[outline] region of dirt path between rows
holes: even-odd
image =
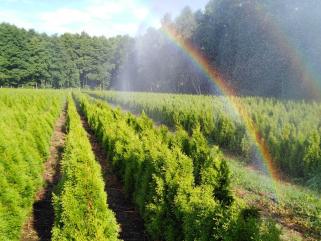
[[[66,114],[66,105],[55,125],[53,134],[50,145],[50,153],[49,157],[44,165],[44,172],[43,177],[45,185],[37,192],[34,204],[32,213],[25,224],[23,228],[21,237],[21,241],[51,241],[51,232],[54,221],[54,210],[52,204],[52,194],[54,188],[58,182],[60,175],[60,166],[59,164],[62,157],[65,140],[66,132],[65,134]]]
[[[107,194],[107,200],[109,208],[115,213],[117,221],[121,228],[120,238],[125,241],[149,241],[148,236],[145,230],[143,220],[140,216],[134,205],[126,196],[123,189],[123,185],[118,178],[113,172],[108,160],[107,154],[104,150],[91,130],[85,118],[81,114],[81,118],[83,126],[86,131],[92,147],[92,149],[96,157],[96,160],[100,163],[105,183],[105,190]]]

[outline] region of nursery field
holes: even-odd
[[[138,115],[143,112],[155,121],[156,125],[162,124],[167,126],[170,130],[175,130],[179,132],[183,129],[191,135],[197,125],[207,141],[209,146],[217,146],[221,149],[229,167],[231,175],[231,187],[235,195],[247,203],[258,208],[270,217],[274,217],[284,226],[306,234],[310,233],[319,238],[321,231],[321,207],[320,194],[321,188],[319,172],[321,161],[321,147],[320,142],[321,130],[320,125],[321,107],[320,103],[299,101],[279,101],[275,99],[268,99],[251,97],[239,99],[244,107],[248,110],[254,122],[260,131],[262,138],[266,140],[267,147],[273,158],[274,166],[278,171],[279,177],[273,176],[267,168],[262,156],[257,151],[253,142],[249,137],[241,118],[237,116],[228,100],[224,97],[167,94],[120,92],[87,92],[90,96],[107,101],[115,106],[119,106]],[[311,170],[304,173],[303,169],[310,166]]]
[[[136,113],[144,112],[150,117],[172,128],[179,126],[191,134],[195,127],[199,126],[202,134],[214,144],[231,153],[242,156],[246,162],[251,162],[255,157],[255,150],[254,146],[258,141],[250,137],[248,128],[244,123],[244,119],[233,108],[234,102],[239,102],[241,106],[248,114],[259,133],[259,138],[263,140],[267,147],[276,168],[283,175],[305,183],[321,192],[321,104],[316,102],[294,101],[280,101],[270,98],[246,97],[233,97],[233,102],[227,97],[191,95],[186,95],[122,92],[90,92],[91,95],[105,99],[111,103],[121,106]]]
[[[321,144],[321,107],[319,103],[281,101],[251,97],[238,99],[249,113],[259,132],[269,152],[278,176],[272,175],[268,163],[260,153],[243,120],[233,109],[228,100],[222,97],[140,93],[101,92],[63,90],[26,90],[0,89],[0,240],[184,240],[268,241],[279,240],[321,240],[321,176]],[[40,218],[51,221],[39,222]]]

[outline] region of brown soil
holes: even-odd
[[[44,165],[44,172],[43,177],[45,185],[37,192],[34,204],[33,205],[32,215],[28,218],[22,230],[21,241],[47,241],[51,240],[51,230],[53,226],[54,220],[54,210],[52,204],[52,196],[53,190],[59,180],[60,172],[59,164],[62,157],[63,150],[65,139],[66,108],[65,107],[61,114],[56,123],[51,141],[50,148],[50,153],[49,157]]]
[[[107,154],[104,150],[91,130],[87,122],[83,116],[81,118],[84,129],[87,131],[88,137],[92,146],[92,149],[96,157],[96,160],[100,163],[102,170],[105,183],[105,190],[107,194],[107,201],[110,209],[115,213],[117,221],[121,228],[120,237],[122,239],[125,241],[145,241],[149,240],[144,227],[144,223],[138,212],[135,208],[134,204],[127,198],[123,189],[123,185],[118,178],[113,172],[111,167],[108,161]]]

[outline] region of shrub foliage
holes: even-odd
[[[229,174],[227,166],[217,148],[209,149],[198,126],[194,129],[191,137],[184,130],[172,134],[166,127],[154,128],[151,120],[144,115],[136,117],[129,113],[125,113],[117,109],[112,109],[105,103],[93,100],[89,100],[83,95],[76,95],[89,124],[109,154],[109,158],[115,170],[122,179],[128,196],[132,198],[138,207],[145,221],[146,228],[153,240],[166,240],[170,241],[179,240],[270,240],[274,237],[279,237],[279,231],[275,228],[263,228],[266,224],[255,211],[249,211],[247,218],[243,218],[245,210],[253,210],[247,207],[238,200],[234,200],[229,190]]]
[[[32,210],[32,205],[37,191],[43,183],[42,173],[44,169],[43,165],[49,154],[50,141],[53,131],[54,124],[62,108],[63,102],[63,94],[53,91],[8,90],[1,88],[0,93],[0,191],[0,240],[19,240],[22,227],[28,216]]]
[[[61,168],[62,176],[57,189],[53,197],[53,201],[55,210],[55,220],[54,227],[52,231],[53,236],[52,241],[72,240],[83,241],[87,240],[108,241],[118,240],[119,227],[117,223],[113,212],[107,207],[107,197],[104,188],[104,183],[99,165],[96,161],[85,131],[82,126],[81,122],[73,101],[69,98],[68,103],[67,125],[68,133]]]

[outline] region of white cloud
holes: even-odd
[[[156,27],[160,27],[160,18],[167,12],[171,12],[176,16],[184,5],[190,5],[195,9],[204,5],[209,0],[161,0],[151,0],[147,1],[137,0],[45,0],[0,0],[0,22],[8,22],[24,28],[32,28],[40,32],[45,32],[51,34],[56,33],[60,34],[66,32],[70,32],[74,33],[78,32],[85,31],[93,35],[100,35],[113,36],[119,34],[128,34],[133,35],[144,32],[144,30],[150,26]]]
[[[135,8],[131,11],[133,11],[133,14],[137,19],[142,20],[146,19],[146,18],[149,14],[150,13],[148,9],[143,7],[141,8]]]
[[[102,3],[97,3],[93,5],[89,6],[87,10],[88,14],[97,18],[101,18],[103,19],[108,18],[112,15],[118,14],[124,11],[124,5],[120,4],[116,2],[100,2]]]
[[[62,8],[51,12],[45,12],[40,14],[39,16],[39,20],[44,21],[42,22],[50,23],[54,25],[63,25],[77,23],[82,23],[90,20],[91,18],[87,13],[79,10],[75,9]]]
[[[92,35],[98,35],[113,36],[119,34],[126,34],[135,35],[140,28],[143,22],[145,26],[147,21],[151,17],[150,9],[145,5],[139,4],[138,2],[129,0],[113,0],[109,1],[103,0],[86,0],[87,6],[77,7],[62,7],[51,10],[41,11],[30,13],[26,12],[22,14],[22,13],[16,10],[14,11],[0,11],[0,21],[5,21],[15,24],[20,27],[33,28],[41,32],[46,32],[50,34],[56,33],[61,34],[65,32],[70,32],[74,33],[78,32],[85,31]]]
[[[34,28],[33,24],[22,16],[18,14],[14,11],[10,10],[0,10],[0,22],[4,22],[17,25],[17,26],[22,27],[28,29]]]

